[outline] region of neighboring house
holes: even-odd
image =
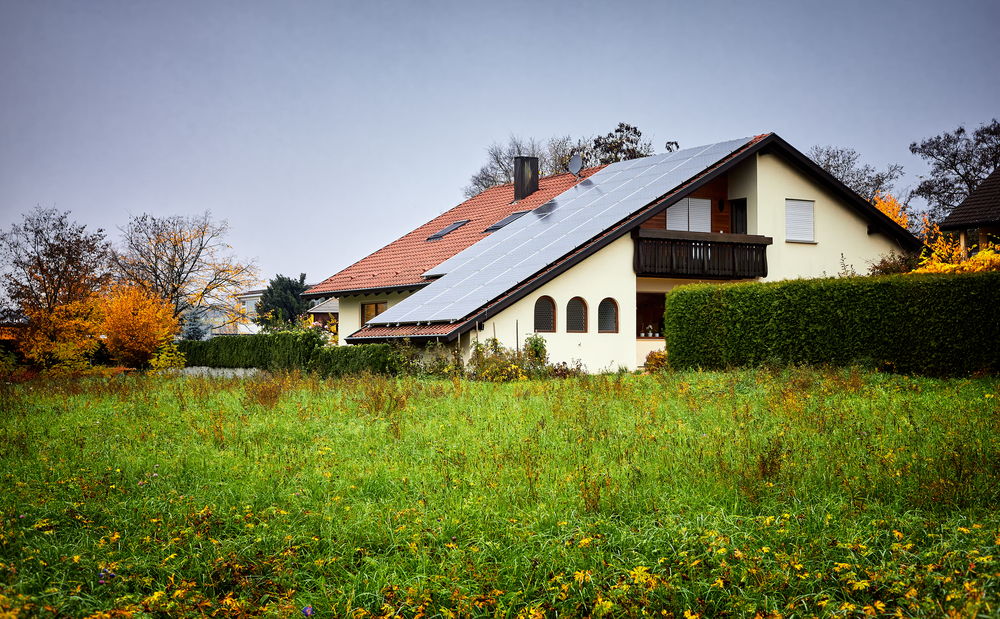
[[[965,250],[967,245],[967,231],[971,229],[977,229],[979,246],[984,247],[989,240],[989,236],[1000,237],[1000,167],[991,173],[974,191],[943,220],[939,227],[943,231],[959,231],[962,249]]]
[[[860,266],[892,251],[917,249],[921,242],[774,133],[622,162],[588,171],[587,178],[541,196],[532,194],[503,212],[530,207],[532,211],[484,237],[481,217],[473,229],[481,239],[451,256],[429,253],[431,229],[461,218],[447,214],[323,282],[325,292],[341,300],[341,344],[352,344],[408,338],[415,342],[436,340],[457,345],[467,357],[475,341],[495,336],[506,346],[520,346],[529,333],[543,334],[551,361],[581,361],[590,371],[640,367],[649,351],[664,347],[660,330],[665,294],[678,285],[701,281],[764,281],[838,274],[844,263]],[[473,220],[477,197],[448,213],[464,209],[461,219]],[[500,189],[511,199],[510,185]],[[398,243],[399,252],[385,252]]]
[[[338,324],[339,312],[339,301],[335,298],[327,299],[314,299],[311,301],[312,305],[308,311],[314,322],[318,322],[326,326],[331,320],[334,324]]]
[[[263,295],[265,289],[255,289],[243,292],[236,296],[237,302],[246,314],[248,321],[246,324],[237,325],[234,331],[238,334],[254,334],[260,332],[260,327],[252,321],[257,317],[256,307]]]

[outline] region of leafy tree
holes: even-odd
[[[24,312],[28,321],[28,328],[20,334],[21,338],[18,342],[19,349],[24,357],[40,368],[57,372],[77,373],[87,369],[94,354],[100,347],[100,329],[102,322],[102,308],[96,294],[85,298],[64,303],[56,306],[49,311],[36,307],[28,307]]]
[[[164,299],[171,305],[173,314],[182,322],[209,314],[220,317],[221,326],[248,322],[246,313],[235,300],[239,292],[252,286],[258,281],[258,271],[253,260],[241,262],[230,252],[230,248],[223,240],[229,228],[228,221],[214,221],[208,211],[201,215],[192,217],[174,216],[159,218],[146,214],[132,218],[122,229],[122,246],[114,255],[114,263],[123,282],[137,286]]]
[[[297,281],[282,275],[278,275],[270,281],[268,286],[263,292],[260,300],[257,304],[257,316],[253,321],[262,327],[269,328],[292,320],[305,312],[309,307],[308,301],[303,300],[300,295],[309,287],[305,284],[306,274],[302,273]]]
[[[909,214],[905,205],[900,203],[890,192],[885,194],[876,194],[871,201],[872,204],[896,223],[905,229],[909,227]]]
[[[625,123],[619,123],[618,127],[604,136],[599,136],[593,139],[593,148],[597,159],[600,164],[608,164],[650,156],[654,153],[651,141],[642,139],[642,133],[638,128]],[[673,152],[678,146],[676,142],[667,142],[667,152]]]
[[[170,304],[159,297],[137,286],[121,285],[112,288],[102,298],[103,312],[102,333],[105,337],[104,341],[110,355],[117,363],[130,367],[140,367],[149,363],[160,348],[171,342],[178,329],[178,321]]]
[[[932,221],[941,221],[974,190],[991,173],[1000,166],[1000,122],[994,118],[990,124],[981,126],[969,133],[962,124],[953,132],[948,132],[910,144],[909,151],[932,164],[929,178],[923,178],[913,193],[927,200]]]
[[[23,323],[23,328],[16,329],[18,348],[25,357],[43,368],[62,368],[73,371],[83,368],[99,346],[100,307],[96,302],[97,295],[111,279],[109,268],[111,249],[102,229],[87,233],[86,227],[69,220],[69,213],[38,207],[24,216],[22,225],[13,225],[8,232],[0,233],[0,260],[2,264],[5,298],[4,319]]]
[[[884,171],[879,171],[869,164],[859,165],[860,154],[849,148],[815,145],[806,153],[814,162],[846,185],[866,200],[874,204],[876,196],[893,194],[894,190],[894,181],[904,176],[903,167],[897,164],[889,164]],[[905,196],[902,206],[905,212],[908,201]]]
[[[13,225],[9,231],[0,233],[0,263],[4,272],[2,276],[6,298],[5,309],[8,316],[25,315],[29,312],[49,314],[57,307],[86,299],[107,284],[111,279],[110,269],[111,246],[101,228],[90,234],[85,227],[69,220],[69,213],[37,207],[31,212],[23,216],[23,225]]]

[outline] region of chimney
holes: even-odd
[[[514,201],[517,202],[529,196],[533,193],[538,190],[538,186],[539,166],[537,157],[515,157],[514,162]]]

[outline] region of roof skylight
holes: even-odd
[[[431,241],[440,240],[450,233],[468,223],[471,221],[467,219],[465,220],[460,220],[450,224],[438,232],[428,237],[425,241]]]

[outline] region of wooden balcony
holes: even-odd
[[[632,232],[634,243],[634,271],[638,276],[710,279],[750,279],[767,277],[766,246],[772,244],[772,238],[755,235],[692,232],[652,229],[639,229]]]

